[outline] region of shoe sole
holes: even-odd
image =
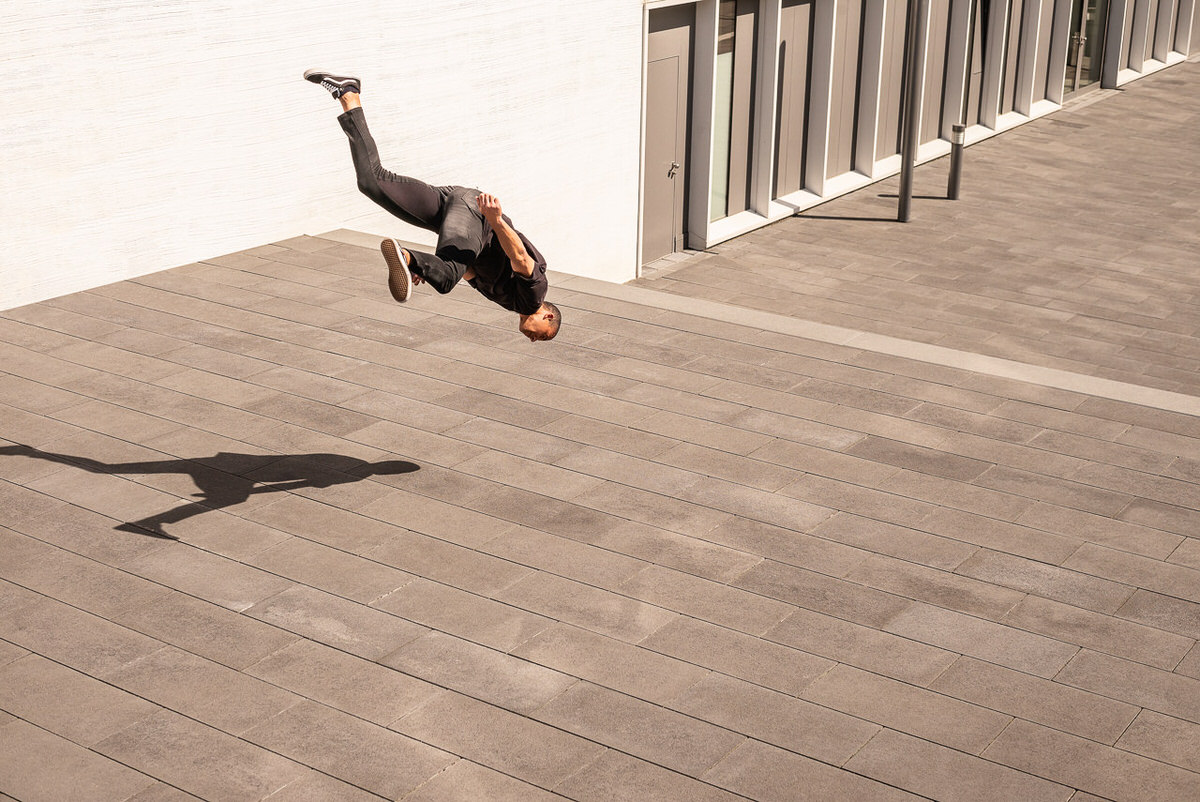
[[[325,79],[344,80],[351,78],[350,76],[339,76],[327,71],[314,69],[304,71],[303,78],[308,81],[319,84]]]
[[[384,239],[381,244],[381,251],[389,270],[388,286],[392,296],[398,303],[405,303],[408,299],[413,288],[412,275],[405,263],[400,246],[394,239]]]
[[[328,80],[339,85],[352,83],[356,87],[353,91],[360,91],[361,87],[361,83],[358,78],[351,76],[336,75],[327,71],[315,69],[309,69],[304,72],[303,77],[306,81],[321,85],[323,81]]]

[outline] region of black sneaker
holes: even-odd
[[[410,296],[413,285],[412,275],[408,267],[399,243],[394,239],[389,238],[381,241],[381,250],[389,270],[388,286],[393,298],[400,303],[406,302]]]
[[[361,83],[358,78],[349,76],[338,76],[327,72],[314,69],[309,69],[304,74],[304,79],[317,84],[328,90],[336,100],[343,95],[350,92],[361,93]]]

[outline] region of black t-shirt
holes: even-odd
[[[470,285],[486,297],[505,308],[523,315],[529,315],[536,312],[544,300],[548,288],[545,259],[526,237],[514,228],[529,255],[535,262],[533,273],[528,278],[515,272],[512,268],[511,263],[490,226],[485,223],[486,237],[484,248],[472,266],[476,277],[469,280]],[[511,221],[504,215],[504,220],[511,226]]]

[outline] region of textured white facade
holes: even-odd
[[[437,183],[474,184],[498,195],[515,222],[545,254],[552,269],[622,282],[635,276],[637,257],[643,8],[640,0],[288,0],[6,0],[0,7],[0,61],[6,86],[0,123],[4,163],[0,193],[0,308],[8,308],[293,236],[345,227],[431,241],[382,212],[357,191],[345,138],[336,122],[338,106],[324,91],[300,79],[307,67],[351,72],[364,80],[363,101],[386,166]]]
[[[6,89],[0,123],[4,163],[0,188],[0,310],[291,237],[348,228],[430,244],[435,239],[388,216],[358,192],[336,102],[300,76],[309,66],[354,74],[364,79],[363,102],[386,167],[439,184],[470,184],[493,193],[557,271],[613,281],[632,280],[647,254],[642,240],[703,249],[883,178],[900,170],[898,124],[906,0],[337,0],[6,0],[0,6],[0,64]],[[951,127],[963,109],[968,145],[1061,108],[1075,34],[1081,0],[927,0],[917,160],[947,154]],[[1107,0],[1106,33],[1096,35],[1094,88],[1116,86],[1187,58],[1200,0]],[[686,11],[680,88],[671,131],[642,132],[656,117],[645,113],[654,25]],[[738,36],[740,80],[718,70],[718,31],[732,17],[750,21]],[[728,199],[730,178],[712,168],[718,154],[737,169],[745,202],[710,216],[714,196]],[[651,166],[651,145],[671,141],[681,129],[679,153]],[[797,163],[804,152],[804,176],[779,187],[777,165]],[[729,147],[734,105],[747,141]],[[784,68],[782,45],[790,46],[804,80]],[[780,136],[786,84],[791,128]],[[662,195],[687,213],[647,201]],[[675,109],[660,98],[649,110]]]

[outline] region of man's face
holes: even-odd
[[[521,332],[532,342],[548,340],[553,338],[552,317],[550,313],[539,312],[534,315],[522,316],[519,328]]]

